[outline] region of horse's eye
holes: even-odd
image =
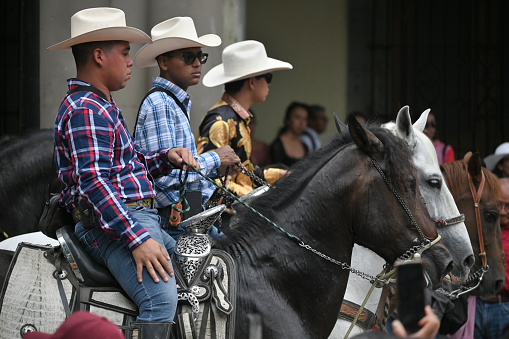
[[[485,219],[489,222],[496,222],[498,220],[499,216],[499,215],[498,211],[487,211],[483,214],[485,215]]]
[[[438,179],[430,179],[429,181],[428,179],[428,184],[430,187],[437,188],[441,188],[441,181]]]

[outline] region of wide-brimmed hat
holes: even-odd
[[[70,315],[59,327],[54,334],[39,332],[29,332],[22,337],[25,339],[64,339],[71,338],[76,339],[105,338],[118,339],[125,338],[118,326],[107,319],[85,311],[79,311]]]
[[[501,159],[509,155],[509,142],[504,142],[496,148],[495,153],[487,156],[484,160],[486,167],[490,172],[494,171],[496,166]]]
[[[230,82],[255,76],[274,71],[291,69],[294,67],[289,63],[268,57],[264,45],[260,42],[252,40],[246,40],[229,45],[222,52],[222,63],[211,69],[203,78],[203,84],[208,87],[213,87]]]
[[[126,41],[132,43],[150,43],[151,39],[146,33],[136,28],[126,26],[125,14],[121,9],[106,7],[92,8],[82,10],[74,14],[71,18],[71,38],[50,47],[47,50],[59,50],[68,49],[75,45],[88,42],[97,41],[111,41],[115,40]]]
[[[167,52],[185,48],[198,47],[215,47],[221,45],[221,39],[218,35],[212,34],[208,34],[198,37],[194,23],[192,18],[188,17],[176,17],[162,22],[153,27],[151,31],[151,36],[154,43],[145,45],[137,52],[134,63],[136,67],[142,68],[156,66],[157,64],[156,57]]]

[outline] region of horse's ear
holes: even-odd
[[[411,146],[415,144],[415,133],[414,133],[408,106],[404,106],[399,110],[396,120],[396,131],[399,137],[405,140]]]
[[[479,184],[481,182],[482,172],[481,161],[480,163],[479,153],[475,153],[471,154],[471,156],[468,161],[468,171],[473,180],[475,184]]]
[[[348,128],[346,124],[341,121],[335,112],[334,111],[333,115],[335,123],[337,129],[339,134],[343,134],[347,132]]]
[[[430,109],[426,109],[421,115],[418,120],[414,123],[413,127],[421,132],[423,131],[425,127],[427,122],[427,118],[431,110]]]
[[[468,162],[472,155],[472,152],[470,151],[468,152],[464,155],[463,160],[466,162]]]
[[[350,134],[353,140],[356,144],[361,149],[368,154],[372,154],[378,151],[383,153],[384,149],[384,144],[370,131],[362,126],[357,120],[354,116],[350,116],[347,121]]]

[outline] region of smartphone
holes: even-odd
[[[415,333],[421,328],[418,323],[425,315],[425,295],[424,291],[425,287],[425,282],[422,261],[415,261],[403,263],[396,266],[397,274],[397,282],[398,304],[397,308],[399,319],[404,326],[408,334]]]

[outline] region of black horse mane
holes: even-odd
[[[340,150],[354,142],[349,132],[338,135],[326,146],[310,154],[304,159],[290,168],[291,174],[281,179],[275,183],[271,194],[266,194],[249,202],[250,206],[271,220],[273,220],[272,210],[273,206],[282,206],[293,203],[295,199],[308,184],[318,171],[334,157]],[[405,185],[407,181],[406,175],[410,172],[414,172],[414,167],[411,161],[412,156],[411,151],[403,140],[393,135],[386,129],[376,124],[369,124],[365,126],[385,145],[385,160],[384,173],[398,192],[408,189]],[[263,232],[260,228],[272,227],[264,220],[243,206],[238,211],[237,220],[241,220],[246,227],[233,227],[224,231],[228,234],[228,239],[219,243],[219,247],[223,247],[243,238],[247,235],[264,237]]]
[[[36,231],[38,222],[44,203],[48,196],[48,184],[52,185],[57,193],[60,189],[55,168],[52,161],[54,140],[53,131],[48,129],[30,131],[18,137],[9,138],[1,143],[0,152],[0,203],[3,207],[0,213],[0,226],[10,235]]]

